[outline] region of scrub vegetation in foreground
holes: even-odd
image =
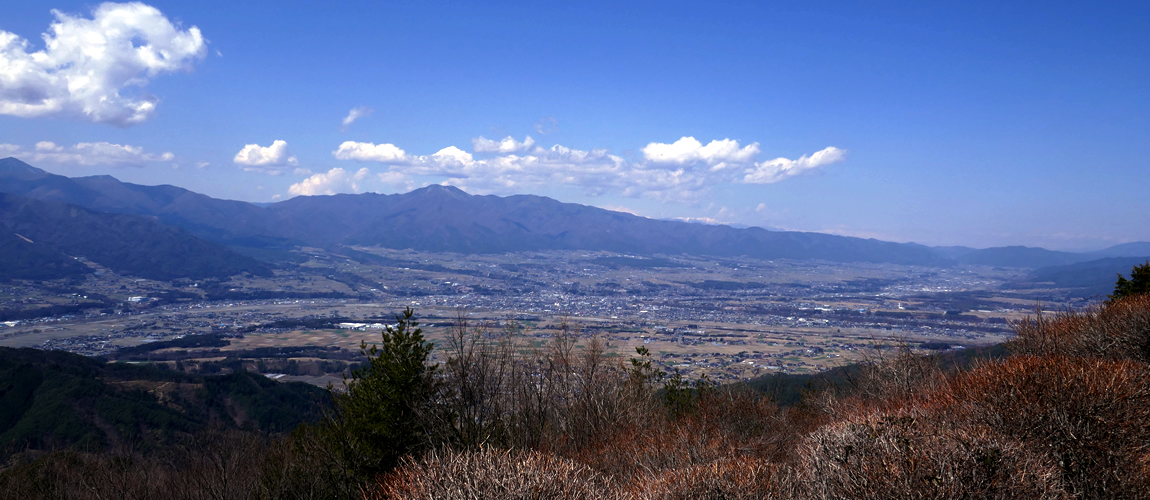
[[[574,332],[563,331],[542,348],[516,344],[514,332],[458,321],[451,338],[447,363],[428,365],[429,348],[410,309],[373,349],[363,346],[370,362],[355,371],[343,390],[331,390],[332,406],[320,423],[302,425],[289,434],[263,434],[234,429],[195,432],[175,438],[178,444],[153,451],[126,446],[90,452],[71,450],[12,460],[0,476],[0,490],[9,498],[508,498],[670,499],[682,498],[1150,498],[1150,294],[1132,293],[1150,273],[1141,265],[1108,301],[1081,311],[1041,312],[1014,325],[1016,337],[1005,346],[1009,354],[956,367],[937,356],[921,356],[904,349],[850,368],[837,380],[811,383],[798,405],[779,405],[772,394],[746,385],[718,386],[654,369],[645,350],[626,360],[608,356],[606,346],[595,338],[576,346]]]

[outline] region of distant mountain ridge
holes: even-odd
[[[39,200],[0,192],[0,279],[52,279],[85,274],[91,270],[72,257],[82,257],[122,274],[154,279],[224,277],[245,272],[264,275],[271,274],[265,265],[251,258],[240,255],[218,244],[196,238],[179,228],[161,224],[145,216],[96,212],[75,205]]]
[[[947,263],[925,246],[813,233],[773,232],[758,228],[741,229],[657,220],[530,195],[505,196],[472,196],[454,187],[432,186],[397,195],[370,194],[298,197],[264,207],[248,203],[215,199],[174,186],[138,186],[106,176],[70,178],[44,172],[13,158],[0,160],[0,191],[44,200],[77,204],[93,210],[154,216],[162,223],[179,226],[200,237],[225,244],[244,246],[308,245],[322,247],[353,244],[463,253],[490,253],[537,250],[597,250],[648,254],[657,253],[831,260],[933,265]]]
[[[143,186],[119,181],[109,176],[70,178],[49,173],[12,158],[0,159],[0,191],[43,200],[78,204],[91,210],[152,216],[162,223],[178,226],[195,235],[225,245],[265,248],[301,245],[322,247],[353,245],[463,253],[493,253],[546,250],[593,250],[640,254],[683,254],[770,259],[777,258],[929,265],[965,264],[1035,268],[1093,260],[1099,256],[1024,247],[977,249],[962,247],[938,247],[814,233],[732,227],[653,219],[531,195],[497,196],[470,195],[454,187],[434,185],[401,194],[386,195],[372,193],[298,197],[268,205],[216,199],[173,186]]]

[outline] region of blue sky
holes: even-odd
[[[1064,249],[1091,249],[1150,238],[1150,28],[1150,4],[1143,2],[965,2],[845,3],[801,2],[596,3],[350,2],[151,2],[140,4],[9,1],[0,4],[0,153],[14,155],[44,169],[69,176],[108,174],[133,183],[177,185],[217,197],[265,202],[303,194],[373,191],[391,193],[442,181],[478,194],[535,194],[662,218],[680,217],[942,245],[998,246],[1019,244]],[[108,40],[107,51],[90,52],[92,40]],[[136,48],[165,56],[147,59]],[[344,126],[353,108],[361,116]]]

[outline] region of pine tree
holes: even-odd
[[[1126,279],[1123,275],[1119,274],[1115,287],[1114,293],[1108,297],[1113,301],[1121,298],[1150,292],[1150,260],[1146,264],[1133,266],[1130,279]]]
[[[426,364],[434,345],[426,341],[410,307],[396,317],[397,325],[386,327],[378,346],[361,342],[361,350],[368,359],[367,365],[352,371],[352,378],[345,380],[346,392],[338,394],[333,391],[337,409],[328,422],[330,436],[337,442],[344,460],[353,475],[365,480],[393,468],[403,456],[416,452],[423,446],[425,433],[419,417],[434,392],[434,367]]]

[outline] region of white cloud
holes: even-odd
[[[347,141],[341,144],[337,150],[332,153],[335,158],[343,160],[371,161],[392,164],[399,164],[409,161],[406,152],[392,144],[378,144]]]
[[[206,43],[198,28],[178,29],[156,8],[140,3],[102,3],[93,10],[91,20],[53,10],[56,19],[43,36],[45,49],[29,53],[31,43],[12,33],[0,30],[0,114],[28,117],[63,115],[77,117],[92,122],[126,126],[142,123],[153,116],[159,99],[142,91],[150,79],[161,74],[191,69],[194,62],[206,55]]]
[[[404,192],[413,190],[417,187],[412,177],[404,173],[395,171],[387,171],[376,175],[380,183],[390,186],[394,189],[399,190]]]
[[[40,141],[29,152],[18,146],[9,144],[0,144],[0,153],[16,156],[33,163],[45,163],[59,165],[132,167],[142,167],[154,162],[169,162],[175,159],[175,155],[170,152],[158,154],[148,153],[140,146],[123,145],[103,142],[80,143],[69,147],[61,146],[49,141]]]
[[[302,195],[306,196],[319,195],[330,195],[345,192],[360,193],[360,183],[370,175],[368,168],[362,168],[353,174],[338,167],[324,173],[317,173],[302,181],[289,187],[289,193],[293,195]]]
[[[644,150],[644,161],[632,162],[601,149],[585,151],[555,145],[547,149],[538,147],[522,154],[500,154],[490,158],[478,159],[454,146],[444,148],[432,155],[422,156],[411,155],[393,144],[345,142],[332,154],[336,159],[378,162],[389,166],[389,171],[378,175],[380,181],[392,185],[410,185],[413,176],[440,177],[443,183],[482,193],[516,193],[530,189],[563,186],[578,186],[590,195],[614,193],[632,197],[646,197],[666,201],[692,202],[714,185],[726,183],[753,183],[772,182],[842,159],[844,151],[832,147],[786,164],[783,159],[756,164],[754,160],[759,151],[758,143],[740,147],[737,141],[727,139],[713,141],[705,146],[688,136],[672,144],[651,143]],[[494,151],[501,145],[493,141],[481,144],[476,140],[476,150]],[[513,144],[505,149],[521,149],[523,144],[508,138]],[[778,178],[769,181],[770,174]]]
[[[708,225],[725,225],[730,223],[725,221],[709,217],[674,217],[671,219],[692,223]]]
[[[724,168],[730,163],[746,163],[752,161],[760,151],[758,143],[753,143],[744,147],[740,147],[738,141],[729,139],[714,140],[705,146],[693,137],[683,137],[673,143],[650,143],[641,150],[645,160],[654,164],[687,166],[701,162],[717,170]]]
[[[298,165],[298,159],[290,153],[286,141],[276,139],[269,147],[262,147],[257,144],[246,144],[233,158],[234,163],[242,166],[243,170],[259,172],[275,175],[280,175],[289,167],[294,167]]]
[[[360,118],[369,116],[375,111],[372,108],[364,106],[360,106],[350,110],[347,116],[342,121],[341,130],[345,130],[354,122]]]
[[[381,183],[393,185],[408,184],[411,182],[411,178],[407,175],[399,172],[388,171],[377,175]]]
[[[195,164],[196,168],[201,169],[206,168],[210,166],[210,162],[202,161]]]
[[[473,150],[478,153],[498,153],[505,154],[516,153],[530,150],[535,145],[535,141],[529,136],[526,136],[525,140],[521,142],[516,141],[513,137],[509,136],[499,141],[490,140],[481,136],[472,140]]]
[[[473,163],[474,159],[472,155],[453,146],[444,148],[432,155],[433,161],[439,164],[449,164],[453,163],[461,166],[465,166]]]
[[[816,170],[824,166],[843,161],[848,151],[834,147],[828,147],[811,155],[805,155],[796,160],[792,160],[785,158],[780,158],[756,164],[753,168],[746,170],[743,182],[753,184],[761,184],[774,183],[807,172]]]

